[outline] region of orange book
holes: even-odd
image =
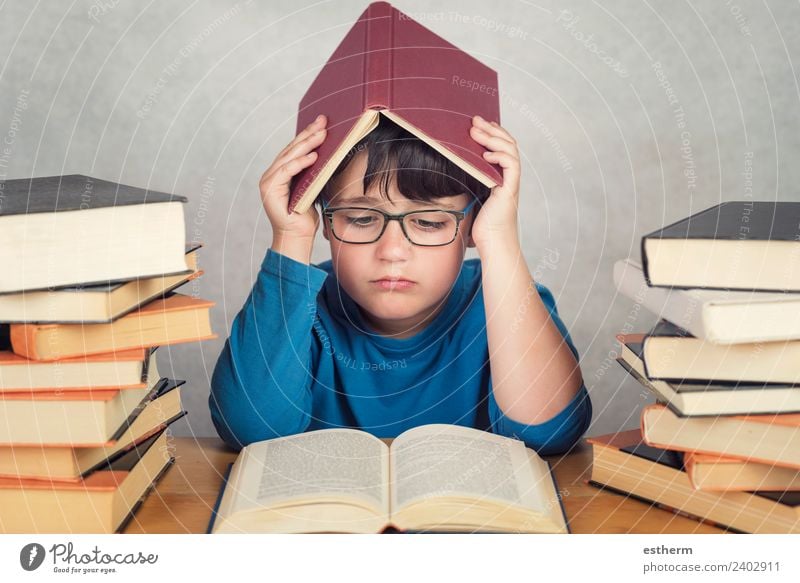
[[[728,457],[694,452],[687,452],[684,457],[685,468],[691,482],[695,489],[709,491],[800,491],[800,470],[768,464]]]
[[[154,349],[137,348],[132,350],[66,359],[53,362],[34,361],[18,355],[8,350],[0,351],[0,394],[8,392],[43,391],[76,391],[108,389],[135,389],[145,387],[150,371],[155,371],[156,360]]]
[[[112,464],[108,470],[100,470],[77,482],[66,482],[12,478],[0,478],[0,533],[111,533],[122,529],[155,484],[174,461],[168,446],[166,429],[132,449],[124,456]]]
[[[10,337],[13,352],[32,360],[46,361],[120,351],[143,347],[167,345],[216,338],[216,334],[212,334],[210,323],[210,309],[215,303],[210,301],[175,293],[165,298],[154,300],[139,309],[110,323],[88,324],[11,324]]]
[[[119,390],[52,391],[7,392],[0,394],[0,419],[5,420],[0,425],[0,446],[5,445],[102,445],[117,439],[138,414],[157,393],[162,383],[158,377],[152,377],[146,388]]]
[[[39,444],[24,443],[0,444],[0,477],[12,477],[45,480],[76,481],[105,466],[185,414],[181,407],[180,387],[185,381],[164,378],[159,380],[153,390],[120,426],[106,443],[98,444],[53,443]]]

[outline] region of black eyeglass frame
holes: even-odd
[[[376,209],[364,207],[323,207],[322,213],[328,221],[331,231],[336,239],[344,243],[351,244],[372,244],[379,240],[385,232],[387,226],[391,220],[395,220],[399,221],[402,231],[407,240],[414,245],[425,247],[433,247],[444,246],[452,244],[458,236],[460,223],[466,218],[471,208],[479,199],[474,199],[465,208],[460,211],[456,211],[445,209],[437,209],[417,210],[399,214],[392,214]],[[443,212],[454,216],[456,220],[456,228],[452,239],[446,243],[434,244],[422,244],[414,242],[408,235],[404,222],[404,218],[409,215],[430,213],[431,212]],[[383,215],[384,219],[381,231],[373,240],[369,241],[356,242],[344,240],[336,234],[333,225],[333,212],[342,210],[355,210],[376,212]]]

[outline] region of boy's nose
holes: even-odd
[[[410,251],[412,244],[406,237],[402,230],[402,226],[398,220],[389,221],[381,237],[377,242],[379,256],[391,259],[405,258]]]

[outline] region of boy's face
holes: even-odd
[[[389,221],[381,238],[371,244],[352,244],[339,241],[330,231],[330,226],[323,217],[323,235],[330,243],[333,267],[341,287],[359,306],[363,316],[373,329],[368,331],[395,338],[408,338],[418,333],[430,324],[444,305],[460,270],[467,247],[475,246],[468,233],[477,208],[473,207],[468,216],[460,223],[456,239],[447,246],[427,247],[414,245],[406,238],[398,221]],[[390,202],[380,195],[378,184],[373,184],[367,193],[363,193],[363,180],[367,165],[367,152],[359,152],[337,179],[332,189],[333,195],[327,206],[332,207],[352,206],[377,209],[393,214],[426,209],[463,210],[470,202],[469,196],[464,194],[443,198],[427,203],[409,200],[400,193],[394,180],[389,187]],[[407,284],[378,283],[381,278],[403,278],[413,283]]]

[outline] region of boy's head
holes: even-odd
[[[324,187],[315,204],[320,207],[324,237],[330,242],[333,267],[340,285],[359,306],[363,316],[376,333],[397,338],[414,336],[429,324],[444,305],[460,270],[467,247],[475,247],[470,235],[473,219],[491,192],[488,188],[407,131],[380,115],[379,125],[351,150]],[[383,217],[373,212],[339,211],[335,218],[326,216],[323,211],[345,207],[378,210],[393,214],[422,210],[446,210],[456,214],[412,214],[404,220],[405,231],[417,244],[412,243],[404,233],[400,221],[387,220],[383,232],[376,241],[366,242],[380,234]],[[378,282],[384,278],[403,278],[411,283]],[[473,203],[463,219],[459,213]]]

